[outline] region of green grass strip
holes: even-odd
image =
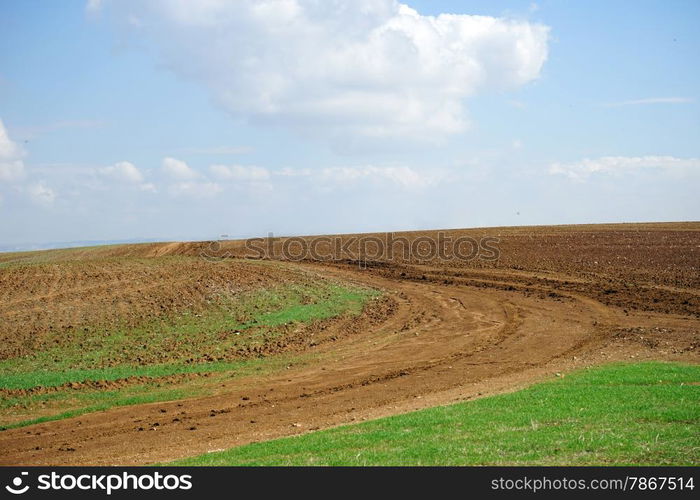
[[[538,384],[521,391],[443,407],[437,407],[374,421],[265,442],[257,443],[177,461],[174,465],[340,465],[347,466],[372,465],[699,465],[700,458],[700,366],[652,362],[635,364],[616,364],[580,371],[557,380]]]

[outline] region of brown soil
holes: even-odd
[[[389,307],[370,307],[360,320],[328,322],[326,335],[337,340],[314,346],[317,361],[270,375],[231,380],[215,396],[122,408],[0,433],[0,464],[93,464],[98,465],[154,463],[238,445],[510,390],[574,369],[615,360],[660,359],[697,363],[700,338],[700,223],[490,229],[457,231],[453,233],[500,237],[501,258],[496,262],[451,262],[377,259],[364,269],[350,263],[287,263],[284,268],[293,274],[308,270],[331,278],[367,284],[385,290]],[[130,245],[72,252],[66,259],[102,257],[198,255],[208,243]],[[24,275],[25,285],[18,284],[21,274],[9,282],[35,290],[36,275]],[[222,247],[234,255],[245,254],[241,242],[228,242]],[[80,278],[65,287],[66,293],[81,286]],[[5,259],[24,259],[26,254],[15,254]],[[406,233],[412,238],[430,233]],[[4,301],[5,311],[16,310]],[[110,292],[95,295],[106,299]]]
[[[279,266],[263,266],[240,261],[224,261],[215,265],[199,259],[161,258],[142,259],[129,257],[100,257],[92,256],[69,261],[56,261],[26,265],[15,265],[0,269],[0,319],[2,326],[0,349],[0,360],[16,357],[70,342],[79,342],[92,332],[117,328],[133,328],[157,318],[165,319],[184,311],[193,314],[204,313],[212,302],[247,291],[287,282],[298,283],[306,278],[297,271],[283,269]]]

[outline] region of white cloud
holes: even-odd
[[[169,186],[169,191],[171,195],[179,197],[187,197],[200,199],[205,198],[212,198],[223,190],[219,184],[212,182],[179,182]]]
[[[143,182],[144,177],[137,167],[131,163],[126,161],[123,161],[111,166],[100,168],[99,172],[104,175],[111,178],[122,182],[133,183],[135,184]]]
[[[168,177],[178,180],[190,180],[198,178],[199,174],[191,168],[183,161],[169,157],[165,157],[162,162],[162,169]]]
[[[18,179],[22,177],[24,172],[24,163],[20,160],[9,161],[4,160],[0,160],[0,182],[5,181],[13,181]]]
[[[223,165],[213,165],[209,167],[212,174],[216,177],[222,180],[260,181],[268,180],[270,177],[268,170],[262,167],[254,166],[249,166],[233,165],[229,166]]]
[[[170,178],[173,182],[167,188],[170,195],[176,197],[187,197],[195,199],[202,199],[211,198],[220,193],[224,189],[218,183],[209,181],[200,173],[189,167],[186,162],[170,157],[165,157],[162,163],[162,170],[166,177]]]
[[[276,174],[281,176],[288,177],[300,177],[311,176],[312,170],[308,168],[298,168],[284,167],[276,172]]]
[[[42,205],[51,205],[55,201],[56,195],[55,191],[43,183],[36,183],[28,186],[27,191],[29,195],[31,200],[36,203]]]
[[[446,172],[439,168],[420,169],[404,166],[385,166],[366,165],[356,166],[329,167],[318,169],[284,167],[271,173],[273,182],[279,183],[286,179],[292,179],[297,178],[311,186],[321,187],[325,190],[347,187],[368,186],[390,187],[394,186],[406,189],[418,189],[436,185],[447,178]]]
[[[424,172],[405,166],[387,167],[370,166],[340,167],[323,168],[317,175],[319,180],[325,185],[344,186],[360,183],[365,184],[376,184],[393,185],[408,189],[418,189],[436,184],[442,178],[442,172],[435,170]]]
[[[221,181],[240,181],[255,184],[266,185],[268,189],[283,188],[295,179],[302,184],[295,184],[297,189],[319,187],[326,191],[341,188],[362,186],[397,187],[405,189],[418,189],[434,185],[443,179],[445,175],[441,169],[417,169],[405,166],[376,166],[372,165],[331,167],[317,169],[284,167],[278,170],[268,170],[262,167],[234,165],[211,165],[209,169],[213,177]]]
[[[223,182],[230,181],[242,181],[253,191],[280,189],[304,190],[311,189],[320,189],[326,192],[338,189],[350,189],[370,187],[409,190],[417,190],[437,185],[447,178],[446,171],[437,168],[421,169],[404,166],[379,166],[371,165],[328,167],[318,169],[285,167],[277,170],[269,170],[261,167],[233,165],[211,165],[209,169],[213,177]],[[214,192],[226,188],[226,184],[217,188]]]
[[[0,182],[8,182],[20,179],[24,173],[24,164],[21,158],[25,155],[21,147],[11,140],[1,119],[0,121]]]
[[[200,2],[141,0],[114,2],[114,10],[123,22],[155,42],[166,65],[178,74],[205,83],[225,110],[256,123],[284,125],[303,132],[323,135],[341,143],[346,137],[379,139],[406,138],[434,141],[464,130],[467,125],[463,101],[481,92],[515,88],[537,79],[546,59],[549,27],[531,22],[484,16],[444,14],[427,17],[394,0],[353,0],[325,2],[314,0],[253,0]]]
[[[586,159],[572,163],[555,163],[549,166],[549,173],[554,175],[561,174],[575,180],[584,180],[595,174],[622,174],[642,170],[650,170],[654,169],[671,170],[700,169],[700,158],[679,158],[671,156],[644,156],[640,157],[608,156],[595,159]]]
[[[605,104],[609,107],[614,107],[634,105],[661,104],[686,104],[695,102],[694,99],[686,97],[655,97],[651,98],[647,98],[614,102]]]

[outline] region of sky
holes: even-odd
[[[700,220],[700,29],[699,1],[570,1],[316,0],[170,0],[72,1],[0,0],[0,249],[23,249],[57,242],[135,240],[208,240],[220,237],[339,233],[517,225]]]

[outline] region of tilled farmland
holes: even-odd
[[[75,465],[151,464],[235,446],[512,390],[583,367],[624,360],[668,360],[698,363],[700,340],[700,222],[544,227],[493,228],[444,231],[450,238],[491,239],[489,259],[447,259],[442,255],[386,255],[350,241],[343,254],[321,259],[283,255],[284,238],[273,242],[274,255],[261,255],[242,241],[129,245],[7,254],[0,254],[0,360],[4,382],[2,415],[7,428],[0,433],[0,463]],[[162,396],[101,407],[85,404],[118,389],[130,398],[156,393]],[[437,231],[395,233],[409,242],[437,240]],[[58,414],[82,408],[75,416]],[[312,245],[311,237],[294,242]],[[337,237],[348,242],[352,234]]]

